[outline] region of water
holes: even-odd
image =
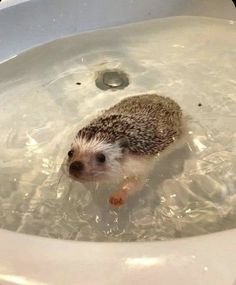
[[[0,226],[8,230],[62,239],[112,241],[163,240],[209,233],[236,227],[236,76],[236,23],[230,21],[202,18],[182,17],[151,21],[82,35],[59,40],[26,52],[0,65],[0,215]],[[109,194],[116,185],[90,185],[86,186],[70,180],[59,172],[60,166],[77,130],[98,111],[116,103],[122,98],[148,92],[154,92],[171,97],[178,102],[187,116],[190,136],[182,148],[159,161],[151,174],[142,192],[131,198],[122,209],[112,209],[107,202]],[[117,91],[102,91],[95,87],[95,78],[98,70],[116,68],[124,70],[130,77],[130,84],[126,89]]]

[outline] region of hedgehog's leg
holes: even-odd
[[[120,189],[111,194],[109,201],[111,205],[119,207],[123,205],[128,197],[128,196],[132,195],[137,192],[141,185],[141,180],[138,178],[133,176],[131,177],[126,177],[119,188]]]

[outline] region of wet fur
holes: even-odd
[[[182,115],[182,111],[178,104],[169,98],[153,94],[129,97],[122,100],[117,104],[100,114],[86,126],[79,131],[72,145],[74,152],[73,158],[66,158],[64,170],[70,177],[69,166],[74,161],[83,161],[86,170],[78,178],[73,176],[72,178],[81,182],[92,181],[103,179],[124,181],[119,190],[111,196],[111,201],[122,204],[126,198],[128,192],[133,193],[135,189],[127,189],[126,185],[132,185],[131,188],[139,187],[142,183],[152,167],[156,159],[160,155],[162,156],[171,152],[173,148],[177,148],[181,143],[180,137],[183,137],[184,131]],[[97,153],[103,153],[106,158],[106,162],[104,166],[97,163],[95,157]]]
[[[99,140],[114,144],[121,139],[125,137],[128,139],[128,146],[129,152],[136,154],[151,155],[156,154],[162,151],[176,139],[181,136],[182,112],[178,104],[171,99],[170,98],[152,94],[153,95],[144,95],[128,97],[104,112],[90,123],[78,132],[77,137],[82,137],[89,141],[91,139],[96,138]]]

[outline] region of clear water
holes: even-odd
[[[59,40],[26,52],[0,65],[0,226],[5,229],[31,234],[63,239],[109,241],[163,240],[209,233],[236,227],[236,29],[236,22],[203,18],[182,17],[151,21],[77,36]],[[59,170],[63,159],[77,130],[92,116],[98,111],[118,102],[121,98],[153,91],[171,97],[179,103],[188,117],[190,137],[183,147],[158,162],[143,190],[135,196],[121,209],[112,209],[107,202],[109,192],[115,189],[115,185],[83,185],[62,176]],[[126,89],[117,91],[101,91],[95,87],[96,72],[106,68],[120,68],[130,75],[130,84]]]

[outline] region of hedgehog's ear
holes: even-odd
[[[129,147],[129,141],[127,137],[121,137],[123,138],[119,139],[118,143],[120,147],[121,148],[123,153],[127,152]]]

